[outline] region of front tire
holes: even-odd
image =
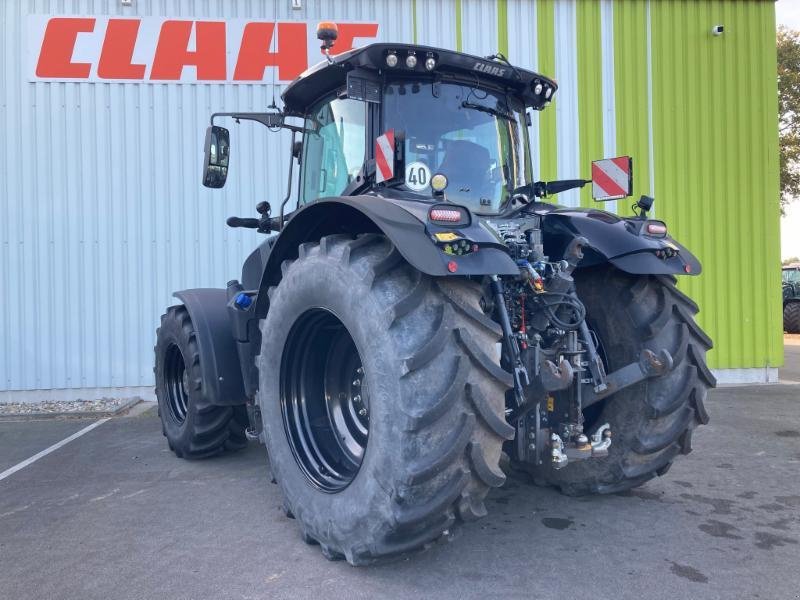
[[[606,266],[575,272],[577,292],[587,309],[587,323],[598,337],[608,372],[613,371],[637,360],[644,348],[657,352],[666,348],[673,356],[673,369],[666,375],[631,386],[588,408],[583,414],[588,434],[604,423],[610,424],[613,435],[608,457],[574,461],[558,471],[547,464],[537,467],[522,463],[521,468],[530,472],[536,485],[553,485],[568,495],[615,493],[636,487],[658,475],[664,475],[677,456],[691,452],[691,438],[694,427],[709,422],[704,402],[708,389],[715,386],[715,379],[706,364],[705,355],[713,343],[694,321],[698,306],[678,289],[672,276],[634,276]]]
[[[218,406],[210,403],[203,395],[200,356],[194,327],[186,306],[180,305],[169,308],[161,318],[161,325],[158,329],[155,349],[155,363],[156,393],[163,434],[167,439],[170,449],[180,458],[196,459],[215,455],[225,450],[238,450],[246,447],[245,429],[248,423],[245,405],[229,406]]]
[[[298,260],[284,263],[281,284],[269,290],[270,308],[262,326],[262,348],[259,360],[259,398],[272,472],[284,493],[286,511],[297,519],[304,541],[321,545],[325,557],[361,564],[411,551],[430,544],[460,522],[485,515],[484,498],[490,488],[501,485],[505,478],[499,467],[502,442],[513,437],[514,431],[504,420],[504,395],[512,380],[500,367],[495,346],[502,332],[479,308],[480,285],[463,279],[434,279],[411,268],[384,236],[365,234],[354,240],[347,236],[331,236],[300,246]]]

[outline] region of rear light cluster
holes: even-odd
[[[431,224],[443,228],[438,230],[435,228],[430,232],[433,240],[443,253],[450,256],[459,257],[476,252],[480,249],[477,244],[466,238],[455,228],[466,227],[471,224],[471,214],[465,207],[451,204],[439,204],[431,207],[428,213],[428,219]],[[458,270],[458,262],[450,260],[447,265],[449,272],[454,273]]]

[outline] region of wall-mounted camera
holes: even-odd
[[[724,26],[722,25],[716,25],[712,27],[711,31],[712,35],[717,36],[721,36],[724,32]]]

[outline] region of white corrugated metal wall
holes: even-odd
[[[261,237],[250,231],[225,227],[228,215],[252,216],[256,202],[266,199],[274,204],[284,194],[288,164],[288,137],[251,123],[232,128],[234,151],[231,176],[225,190],[210,191],[200,185],[203,135],[211,112],[221,110],[264,111],[283,86],[258,85],[29,82],[23,57],[27,14],[157,16],[192,18],[333,19],[392,23],[400,39],[412,39],[411,1],[304,1],[302,10],[292,10],[291,2],[135,0],[129,8],[116,1],[60,1],[0,2],[0,123],[4,143],[0,144],[0,237],[3,249],[0,258],[0,390],[84,389],[87,396],[97,392],[91,389],[152,386],[152,347],[159,316],[170,303],[172,290],[205,286],[220,287],[240,273],[241,263]]]

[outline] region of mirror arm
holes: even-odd
[[[215,117],[231,117],[237,121],[244,120],[250,120],[260,123],[270,129],[281,128],[287,129],[294,132],[302,133],[305,129],[301,126],[284,123],[284,113],[280,112],[258,113],[245,113],[223,112],[218,112],[211,115],[211,123],[213,126]],[[275,121],[276,115],[280,117],[279,123]]]
[[[291,196],[293,175],[294,155],[294,149],[295,139],[297,131],[292,129],[290,149],[290,159],[287,189],[287,193],[280,206],[280,211],[278,224],[279,230],[283,228],[284,224],[284,209]]]
[[[549,181],[545,184],[548,194],[557,194],[585,186],[588,183],[592,183],[592,179],[562,179],[557,181]]]
[[[556,194],[573,189],[584,187],[587,184],[591,183],[591,180],[575,179],[570,180],[559,180],[547,182],[536,182],[534,185],[535,195],[541,197],[546,197],[547,195]]]

